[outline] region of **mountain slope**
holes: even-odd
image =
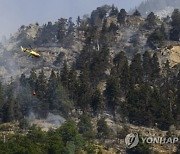
[[[68,149],[72,147],[75,151],[75,142],[80,143],[86,140],[102,144],[105,148],[112,147],[114,151],[119,151],[123,153],[138,153],[163,152],[168,151],[172,153],[176,151],[176,145],[165,145],[159,146],[140,144],[134,149],[127,149],[124,143],[124,139],[128,133],[132,132],[141,134],[145,136],[155,135],[163,137],[173,135],[178,136],[180,124],[180,73],[179,69],[180,59],[179,53],[180,45],[180,13],[177,9],[173,14],[172,19],[159,20],[154,13],[150,13],[147,18],[143,18],[137,11],[132,15],[128,15],[124,9],[119,10],[114,6],[110,7],[105,5],[94,10],[91,15],[83,18],[78,17],[76,23],[72,22],[71,18],[67,19],[61,18],[54,23],[49,22],[42,26],[37,23],[26,26],[21,26],[17,33],[13,35],[6,44],[0,46],[0,73],[5,78],[0,80],[0,123],[10,122],[22,120],[27,120],[23,117],[34,117],[35,123],[42,124],[41,127],[45,127],[47,123],[44,121],[50,113],[64,117],[67,121],[60,129],[56,129],[58,134],[62,135],[63,145]],[[20,45],[28,49],[30,45],[42,56],[39,58],[28,57],[28,53],[20,51]],[[87,143],[87,149],[91,154],[94,148]],[[50,131],[49,135],[53,134],[55,135],[50,142],[55,138],[60,139],[55,133],[56,131]],[[41,145],[44,145],[44,138]]]

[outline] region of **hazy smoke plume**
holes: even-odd
[[[47,118],[45,119],[39,119],[37,115],[35,113],[31,112],[29,116],[28,118],[27,116],[27,119],[32,126],[34,124],[39,127],[44,131],[48,131],[51,128],[55,129],[60,127],[65,121],[65,119],[59,115],[56,115],[52,113],[48,113]]]

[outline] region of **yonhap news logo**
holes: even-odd
[[[128,148],[132,148],[138,145],[139,141],[141,140],[144,145],[144,143],[149,144],[175,144],[179,142],[179,138],[177,137],[158,137],[154,136],[146,137],[138,137],[140,136],[136,133],[132,133],[128,134],[125,138],[125,143],[127,147]]]
[[[125,137],[125,141],[127,148],[132,148],[138,145],[139,141],[139,137],[137,133],[133,133],[135,134],[132,133],[130,134],[129,134]]]

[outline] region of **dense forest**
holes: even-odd
[[[117,54],[112,54],[110,49],[112,48],[117,31],[127,25],[129,16],[124,9],[119,10],[113,6],[109,8],[103,6],[92,12],[91,16],[86,20],[82,20],[78,16],[76,27],[79,33],[84,32],[84,42],[83,49],[71,65],[67,60],[63,61],[62,69],[51,70],[50,76],[47,76],[42,67],[40,72],[33,68],[30,72],[30,75],[22,74],[18,80],[12,77],[9,83],[4,83],[3,80],[0,84],[0,123],[21,121],[31,112],[38,113],[39,118],[45,118],[49,112],[58,114],[69,120],[73,109],[78,109],[82,111],[83,115],[77,125],[71,120],[64,123],[59,129],[50,131],[47,134],[36,128],[31,127],[31,132],[24,136],[16,134],[8,140],[7,144],[0,144],[0,153],[40,153],[80,153],[84,150],[88,153],[95,153],[91,151],[95,145],[90,142],[95,138],[107,139],[112,137],[111,131],[102,117],[97,123],[97,135],[93,130],[91,118],[99,115],[103,115],[105,111],[111,114],[114,120],[141,126],[152,127],[157,127],[162,130],[168,130],[171,125],[178,126],[180,121],[180,71],[171,67],[168,59],[164,65],[161,64],[159,54],[156,49],[164,46],[166,41],[174,42],[180,40],[180,14],[179,10],[175,9],[171,17],[170,22],[167,18],[162,22],[159,21],[153,12],[149,14],[141,28],[149,32],[146,44],[146,49],[151,49],[144,52],[134,52],[131,58],[122,48]],[[68,46],[74,42],[68,40],[72,40],[75,23],[71,19],[67,20],[61,18],[58,23],[45,25],[40,31],[33,43],[37,45],[40,44],[52,43],[54,41],[62,46]],[[136,49],[141,50],[138,46],[140,40],[137,34],[130,41]],[[110,17],[116,18],[117,24],[111,22],[107,27],[107,9]],[[137,9],[131,17],[137,18],[141,18],[141,15]],[[168,24],[171,28],[166,32],[164,24]],[[58,56],[54,64],[58,66],[59,61]],[[22,40],[22,44],[26,44],[28,40]],[[144,144],[144,148],[148,154],[148,148]],[[123,138],[123,131],[119,134]],[[121,119],[116,115],[120,115]],[[143,150],[140,148],[135,150]]]
[[[6,86],[1,84],[1,123],[20,120],[31,111],[39,113],[39,117],[45,117],[50,112],[58,113],[68,118],[70,111],[75,108],[79,108],[84,112],[91,112],[95,115],[99,114],[106,110],[110,111],[113,116],[118,112],[124,116],[127,116],[132,123],[139,125],[143,125],[151,127],[157,123],[159,128],[166,130],[173,124],[178,124],[179,105],[180,73],[176,76],[171,72],[167,61],[165,73],[166,76],[162,76],[156,53],[152,56],[146,51],[141,58],[141,54],[136,54],[132,60],[132,64],[128,65],[128,61],[124,52],[121,52],[114,57],[113,62],[113,66],[108,76],[104,71],[110,67],[109,60],[109,54],[108,50],[105,46],[98,54],[102,54],[102,56],[96,55],[91,59],[99,62],[97,63],[88,61],[88,63],[82,65],[81,71],[79,76],[74,68],[69,69],[66,62],[64,62],[64,66],[60,74],[53,71],[48,79],[44,74],[43,69],[38,76],[34,70],[31,71],[31,74],[27,79],[23,73],[18,81],[11,80],[13,81]],[[97,85],[101,81],[106,81],[106,88],[103,92]]]

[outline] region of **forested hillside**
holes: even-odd
[[[22,26],[15,35],[13,35],[7,44],[1,47],[0,64],[2,72],[2,77],[0,85],[0,123],[14,122],[18,122],[26,119],[31,113],[35,113],[38,119],[45,119],[49,113],[60,115],[67,120],[74,120],[76,123],[68,121],[55,131],[51,131],[46,134],[32,127],[32,132],[25,136],[15,136],[18,142],[24,141],[28,143],[34,142],[39,135],[40,137],[37,143],[41,147],[38,152],[34,150],[34,153],[66,153],[72,149],[78,153],[83,150],[91,154],[94,144],[90,141],[100,140],[103,145],[107,139],[121,138],[122,140],[128,132],[124,125],[130,124],[152,128],[156,128],[162,131],[168,131],[171,125],[179,130],[180,118],[180,73],[179,69],[180,57],[180,16],[180,11],[176,8],[171,16],[161,20],[152,12],[144,19],[137,9],[131,16],[123,9],[119,10],[114,6],[105,6],[95,9],[88,18],[88,15],[83,18],[78,17],[75,24],[71,18],[67,19],[62,18],[54,23],[49,22],[41,27],[38,23],[28,26]],[[33,59],[20,51],[20,46],[28,47],[28,44],[37,49],[41,55],[40,59]],[[115,125],[123,125],[121,131],[114,130],[113,126],[107,124],[107,119],[112,120]],[[150,148],[145,145],[134,150],[147,150],[145,153],[149,152]],[[9,148],[10,144],[13,140],[12,139],[7,142],[7,146],[2,144],[0,148]],[[43,143],[46,139],[52,143]],[[14,142],[12,147],[17,148]],[[27,152],[26,146],[23,153]],[[83,148],[83,143],[87,145]],[[33,154],[33,149],[29,149]],[[32,147],[37,146],[33,143]],[[9,62],[13,62],[12,66]]]

